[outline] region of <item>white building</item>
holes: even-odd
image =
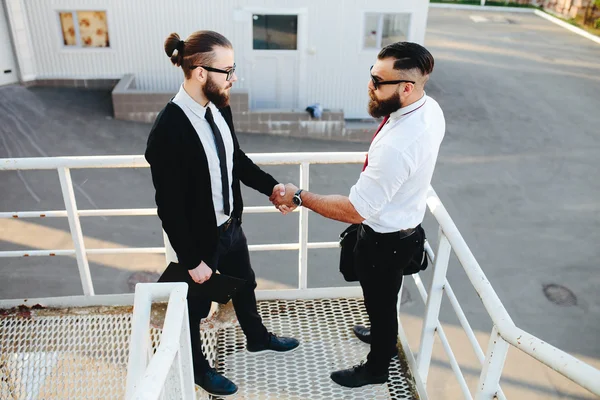
[[[120,79],[127,74],[134,74],[136,90],[152,92],[175,92],[182,79],[181,71],[172,66],[163,49],[164,40],[170,32],[178,32],[182,38],[197,30],[206,29],[218,31],[230,39],[234,46],[239,80],[236,87],[248,91],[250,110],[273,109],[302,109],[318,101],[324,108],[343,110],[345,118],[368,118],[366,110],[368,73],[380,48],[388,43],[405,40],[423,43],[428,9],[428,0],[263,0],[170,0],[123,1],[119,0],[1,0],[3,4],[0,16],[0,62],[0,85],[19,81]]]

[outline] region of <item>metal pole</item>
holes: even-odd
[[[129,353],[126,384],[126,399],[130,399],[135,393],[144,374],[148,362],[147,351],[150,346],[149,327],[151,312],[151,300],[150,286],[137,284],[135,289],[134,308],[131,325],[132,327],[129,346]]]
[[[437,330],[440,341],[448,357],[451,368],[455,375],[462,391],[464,399],[469,400],[473,400],[466,381],[446,336],[442,324],[437,320]],[[425,289],[419,274],[414,274],[413,278],[422,299],[424,303],[427,303],[428,296]],[[446,289],[448,284],[446,280]],[[425,381],[421,383],[425,385]]]
[[[179,370],[181,378],[181,393],[185,395],[184,399],[189,400],[195,400],[195,389],[193,365],[192,359],[190,330],[188,316],[189,311],[185,303],[184,317],[182,323],[182,329],[178,354],[179,362]]]
[[[435,333],[437,329],[439,312],[441,304],[451,248],[451,245],[440,227],[439,234],[440,238],[433,267],[434,269],[431,285],[428,294],[425,316],[423,324],[421,339],[417,362],[418,368],[418,372],[424,385],[426,385],[433,348]]]
[[[76,203],[70,171],[68,168],[58,168],[58,172],[64,201],[75,251],[78,266],[84,294],[90,296],[95,295],[85,248],[81,226]]]
[[[480,376],[476,400],[491,400],[497,397],[499,388],[499,384],[507,354],[510,345],[501,337],[496,326],[494,325],[490,338],[482,371]]]
[[[305,289],[309,286],[307,285],[308,243],[308,209],[301,206],[299,218],[299,247],[300,245],[299,254],[299,289]],[[305,190],[309,190],[309,168],[310,164],[307,162],[302,162],[300,168],[300,187]]]

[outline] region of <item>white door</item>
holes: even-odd
[[[11,40],[10,38],[8,24],[3,5],[0,1],[0,85],[4,85],[14,83],[18,81],[17,70]]]
[[[269,10],[268,14],[257,12],[250,12],[251,23],[250,58],[249,68],[250,76],[249,88],[250,108],[255,110],[266,109],[280,109],[303,108],[307,105],[299,104],[302,61],[301,56],[303,41],[301,36],[304,32],[304,14],[287,11],[280,12]]]

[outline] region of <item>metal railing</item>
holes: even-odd
[[[189,330],[187,303],[186,299],[188,287],[185,283],[156,284],[148,283],[136,285],[133,316],[132,321],[132,331],[129,347],[129,357],[126,388],[126,399],[133,400],[179,399],[184,400],[194,400],[195,394],[190,337]],[[149,356],[151,346],[149,333],[152,302],[168,300],[168,304],[159,346],[154,354]],[[166,381],[170,374],[174,378],[171,383]]]
[[[87,157],[71,157],[0,159],[0,171],[17,170],[57,170],[59,178],[66,210],[10,212],[0,212],[0,218],[41,218],[64,217],[68,218],[74,249],[1,251],[0,257],[57,256],[75,255],[85,295],[95,295],[91,278],[87,255],[96,254],[166,253],[172,251],[165,234],[165,247],[139,247],[100,249],[85,249],[80,221],[80,217],[133,216],[156,216],[156,208],[126,209],[78,210],[76,202],[70,170],[76,169],[121,168],[138,168],[149,167],[143,156],[89,156]],[[364,153],[280,153],[278,154],[252,154],[253,161],[261,165],[300,165],[300,185],[308,190],[309,184],[309,164],[364,163]],[[295,211],[299,213],[300,230],[298,243],[271,244],[249,245],[250,251],[299,250],[299,289],[307,289],[307,259],[308,249],[336,248],[339,242],[308,242],[308,210],[302,208]],[[278,213],[274,207],[266,206],[264,207],[245,207],[244,213]]]
[[[427,293],[419,275],[412,275],[426,307],[417,360],[412,360],[412,368],[426,386],[433,347],[434,336],[436,331],[449,358],[451,367],[459,383],[465,399],[472,399],[465,380],[447,339],[442,326],[438,319],[443,293],[446,294],[473,349],[482,367],[475,398],[479,400],[497,398],[506,399],[499,385],[509,345],[511,345],[593,393],[600,396],[600,371],[578,359],[526,332],[515,325],[453,221],[434,190],[430,188],[427,200],[429,210],[440,225],[437,251],[434,253],[430,246],[426,246],[427,253],[433,264],[433,277]],[[485,356],[447,278],[447,271],[450,255],[453,250],[493,322],[493,326]]]
[[[427,200],[429,209],[439,224],[439,241],[435,252],[427,245],[428,255],[433,264],[433,276],[428,292],[418,274],[412,275],[426,307],[418,355],[416,361],[407,343],[404,331],[400,322],[400,336],[422,398],[426,398],[426,387],[436,331],[450,360],[451,367],[459,383],[465,399],[473,399],[441,324],[438,320],[443,294],[446,294],[482,366],[475,399],[505,398],[499,385],[509,345],[513,346],[595,394],[600,395],[600,371],[522,330],[515,325],[434,190],[430,189]],[[156,209],[77,210],[70,173],[70,169],[95,168],[139,168],[148,166],[143,156],[109,156],[105,157],[76,157],[0,159],[0,170],[28,170],[53,169],[58,171],[66,210],[38,212],[24,212],[0,213],[1,218],[68,217],[75,250],[0,251],[0,257],[38,256],[45,255],[76,255],[83,288],[86,295],[94,295],[87,259],[87,254],[105,254],[151,252],[173,254],[168,242],[162,248],[85,249],[79,218],[83,216],[111,216],[156,215]],[[299,243],[249,245],[250,251],[283,250],[298,250],[299,285],[297,289],[285,290],[257,291],[257,299],[280,299],[357,296],[362,295],[359,287],[307,289],[307,249],[338,248],[338,242],[308,242],[308,210],[299,208]],[[453,251],[456,255],[493,322],[493,326],[488,347],[484,353],[446,277],[450,255]],[[300,165],[300,187],[309,190],[310,164],[343,164],[364,162],[365,153],[278,153],[274,154],[251,154],[251,158],[259,165]],[[278,212],[272,207],[247,207],[245,213]]]

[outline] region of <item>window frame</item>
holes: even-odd
[[[247,37],[245,41],[247,48],[252,53],[272,56],[281,55],[291,55],[295,52],[300,53],[306,51],[307,45],[307,29],[308,23],[307,19],[308,11],[306,8],[281,8],[277,7],[271,8],[249,6],[241,9],[237,17],[239,21],[247,22],[246,29],[248,33]],[[257,49],[253,49],[253,27],[252,18],[254,14],[271,15],[297,15],[298,19],[297,48],[296,50],[289,50],[275,49],[271,50]]]
[[[300,28],[300,13],[292,12],[254,12],[250,11],[251,25],[251,50],[254,51],[267,52],[271,53],[280,52],[295,52],[299,50],[300,44],[299,32]],[[254,49],[254,21],[253,17],[256,15],[271,16],[296,16],[296,49]]]
[[[86,8],[80,9],[65,9],[61,8],[54,10],[58,27],[59,40],[60,44],[60,48],[62,52],[107,52],[114,51],[114,47],[113,39],[111,35],[111,29],[109,21],[109,11],[106,9],[90,9]],[[82,43],[77,12],[105,12],[106,26],[109,36],[109,46],[103,47],[83,46]],[[76,45],[64,45],[64,36],[60,14],[62,13],[69,13],[73,14],[76,43]]]
[[[385,15],[396,14],[401,14],[408,15],[409,20],[406,35],[406,41],[411,41],[411,33],[414,17],[414,12],[410,11],[396,10],[392,11],[378,10],[364,10],[362,13],[360,47],[361,51],[374,52],[378,52],[382,49],[383,31],[384,19]],[[377,35],[375,47],[366,47],[366,19],[368,15],[372,15],[374,14],[378,16]]]

